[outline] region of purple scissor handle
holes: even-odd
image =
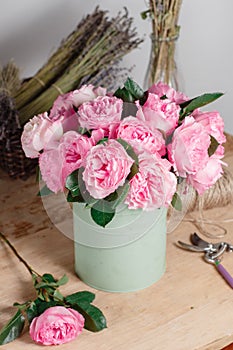
[[[214,264],[216,268],[221,275],[231,287],[232,289],[233,287],[233,278],[230,274],[224,267],[221,263],[221,259],[223,255],[223,253],[227,251],[229,252],[233,252],[233,246],[228,243],[224,242],[216,243],[211,243],[207,242],[202,239],[195,233],[191,235],[191,240],[192,244],[188,244],[180,241],[178,241],[178,245],[182,248],[190,251],[199,252],[203,252],[204,254],[204,258],[206,262]]]

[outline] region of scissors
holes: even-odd
[[[212,243],[207,242],[199,237],[196,233],[192,233],[190,239],[192,244],[188,244],[181,241],[177,242],[178,246],[182,248],[190,251],[204,253],[204,258],[206,262],[214,264],[216,268],[229,285],[233,288],[233,278],[221,263],[221,260],[225,252],[233,252],[233,245],[230,244],[226,242]]]

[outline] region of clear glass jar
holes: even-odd
[[[155,83],[161,81],[167,84],[177,90],[180,90],[178,75],[177,66],[175,60],[175,50],[176,42],[180,34],[173,36],[169,36],[160,38],[156,38],[152,33],[151,35],[151,48],[149,62],[144,81],[144,89],[146,89]]]

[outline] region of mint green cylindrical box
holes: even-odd
[[[166,262],[166,218],[167,210],[163,208],[148,212],[140,210],[130,210],[126,207],[122,208],[105,228],[98,226],[91,218],[89,209],[78,203],[73,203],[74,230],[75,250],[75,270],[80,279],[88,285],[97,289],[112,292],[128,292],[143,289],[151,285],[160,279],[165,272]]]

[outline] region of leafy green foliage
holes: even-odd
[[[32,301],[26,309],[26,313],[29,324],[33,319],[33,318],[38,316],[38,311],[37,306],[35,302],[36,301]]]
[[[219,145],[218,141],[211,135],[210,136],[211,142],[209,147],[208,152],[209,157],[214,154],[217,149]]]
[[[79,182],[78,183],[79,175],[79,169],[73,171],[66,179],[65,187],[69,190],[72,196],[75,197],[80,195]]]
[[[6,325],[1,329],[0,334],[0,345],[3,345],[8,343],[16,339],[22,333],[24,326],[25,322],[25,318],[22,314],[20,310],[17,310],[16,314],[12,317]]]
[[[217,92],[215,93],[206,93],[202,95],[196,97],[188,101],[186,101],[180,104],[181,109],[180,120],[181,121],[188,115],[194,111],[196,109],[204,106],[216,100],[222,96],[224,94],[222,93]]]
[[[86,302],[80,302],[77,304],[73,304],[72,307],[80,313],[82,314],[85,319],[85,322],[84,327],[88,330],[93,332],[97,332],[102,330],[107,327],[106,320],[106,319],[101,310],[94,306]]]
[[[180,197],[177,192],[173,195],[173,196],[171,204],[177,211],[181,211],[182,209],[182,202]]]
[[[124,202],[127,196],[128,192],[130,188],[130,186],[128,182],[123,185],[124,186],[118,187],[118,189],[114,192],[118,195],[117,196],[111,206],[113,208],[111,209],[116,209],[118,205],[119,205]]]
[[[116,141],[117,141],[122,145],[129,156],[130,156],[135,162],[137,166],[139,164],[138,157],[131,145],[124,140],[120,138],[116,139]]]
[[[95,299],[95,295],[92,293],[88,291],[84,291],[75,293],[72,294],[67,296],[65,299],[66,304],[79,312],[84,316],[85,320],[85,328],[93,332],[97,332],[102,330],[102,329],[106,328],[106,319],[101,310],[99,310],[96,306],[92,305],[91,304],[94,299]]]
[[[44,197],[42,196],[47,196],[53,194],[54,192],[49,189],[46,185],[44,185],[37,194],[37,196]]]
[[[99,225],[100,226],[104,227],[112,220],[115,215],[115,210],[111,207],[110,202],[109,202],[105,200],[99,200],[98,202],[94,204],[91,208],[91,216],[95,223]]]
[[[137,100],[139,100],[142,105],[145,102],[147,94],[147,92],[144,92],[138,84],[131,79],[129,77],[124,84],[124,87],[122,88],[118,88],[114,94],[114,96],[115,96],[122,99],[125,102],[130,102],[128,103],[134,102]]]
[[[80,291],[82,292],[77,292],[72,294],[65,297],[65,302],[71,305],[77,304],[81,302],[83,302],[92,303],[92,302],[95,298],[95,294],[91,292],[87,291]]]

